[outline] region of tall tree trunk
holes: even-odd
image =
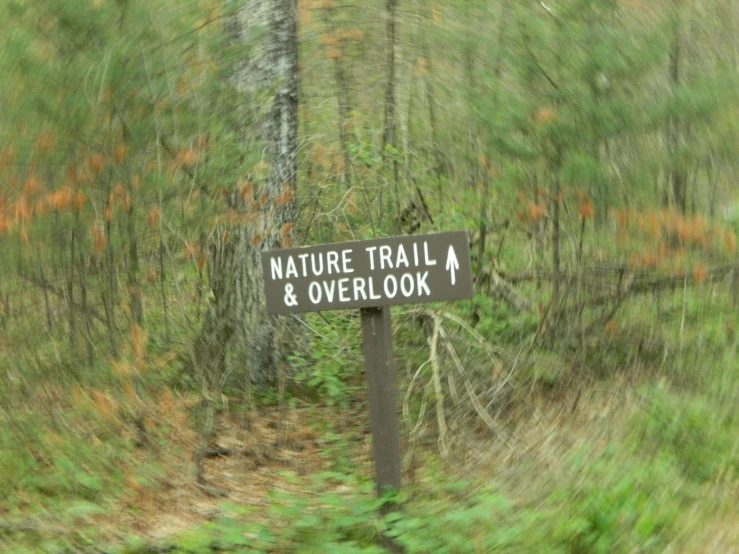
[[[78,270],[78,274],[80,286],[80,305],[84,328],[84,335],[86,350],[86,357],[88,366],[92,368],[94,361],[94,345],[92,337],[92,323],[88,306],[88,293],[86,271],[87,257],[80,247],[77,260]]]
[[[425,36],[422,39],[422,52],[425,62],[425,76],[424,80],[425,84],[426,100],[428,111],[430,131],[430,137],[432,145],[432,152],[434,160],[434,170],[437,181],[437,191],[440,209],[444,206],[443,184],[442,180],[443,164],[443,157],[439,141],[436,98],[434,83],[434,60],[431,53],[429,41]],[[433,13],[432,8],[428,5],[425,15],[426,21],[433,26]]]
[[[297,215],[295,198],[297,162],[298,93],[297,0],[232,0],[233,13],[226,25],[227,39],[245,56],[233,66],[230,84],[239,96],[234,125],[243,138],[244,157],[253,152],[262,152],[262,165],[270,168],[267,176],[255,172],[243,180],[254,184],[240,187],[234,185],[226,198],[229,209],[249,220],[249,224],[219,224],[210,237],[207,256],[209,292],[201,331],[194,344],[192,359],[200,378],[202,388],[199,415],[199,443],[195,456],[197,480],[203,482],[203,460],[215,431],[215,402],[232,367],[246,368],[247,387],[253,382],[259,389],[277,384],[289,344],[296,343],[286,337],[290,329],[289,320],[278,320],[266,315],[260,252],[288,245],[292,242],[292,227]],[[262,37],[258,43],[253,40],[253,36]]]
[[[386,0],[386,11],[385,15],[387,20],[386,35],[387,75],[384,104],[384,116],[382,144],[384,159],[386,146],[396,147],[396,58],[396,46],[397,38],[396,13],[398,0]],[[399,170],[397,156],[393,156],[394,193],[395,197],[395,210],[396,222],[399,218],[400,213]]]
[[[132,321],[140,326],[143,326],[143,308],[140,281],[140,268],[138,248],[138,238],[136,230],[135,209],[135,205],[132,198],[127,213],[128,260],[127,277],[127,282]],[[134,192],[129,188],[129,196]]]
[[[70,359],[77,359],[76,346],[76,315],[74,290],[75,261],[76,257],[75,232],[74,228],[70,234],[70,258],[66,297],[67,299],[70,352]]]
[[[669,177],[670,190],[674,204],[683,214],[687,211],[686,177],[684,171],[680,166],[678,157],[680,137],[679,120],[678,116],[670,116],[666,136],[666,143],[670,166]],[[681,27],[680,0],[673,0],[673,38],[669,53],[669,79],[670,93],[674,95],[675,91],[679,87],[681,79]]]
[[[558,315],[559,306],[561,299],[561,254],[560,250],[561,244],[561,233],[560,210],[562,201],[561,184],[558,174],[554,174],[554,180],[552,192],[552,229],[551,233],[552,239],[552,295],[550,312]]]
[[[116,295],[116,276],[115,257],[112,239],[112,210],[110,204],[110,187],[108,187],[104,207],[104,228],[105,248],[104,253],[105,257],[101,274],[102,283],[101,284],[102,295],[106,318],[106,323],[111,350],[111,355],[116,359],[118,355],[116,337],[116,331],[117,329],[115,317]]]
[[[478,257],[478,273],[482,270],[484,263],[484,254],[486,249],[487,231],[490,221],[491,174],[494,170],[493,162],[488,157],[484,156],[485,163],[483,169],[483,189],[480,203]],[[499,106],[498,97],[498,91],[501,84],[501,78],[503,63],[503,50],[505,43],[505,33],[507,21],[507,4],[504,0],[501,7],[501,12],[497,27],[497,41],[494,66],[494,87],[492,91],[492,113],[496,114]]]
[[[239,94],[238,118],[245,149],[262,152],[262,160],[270,168],[268,176],[249,175],[247,179],[255,184],[251,190],[233,188],[227,199],[230,208],[249,217],[249,225],[233,225],[216,229],[208,249],[208,270],[212,297],[207,307],[200,335],[196,340],[195,361],[200,371],[208,374],[205,384],[217,388],[229,362],[228,352],[234,353],[240,365],[246,367],[249,380],[259,386],[275,385],[283,352],[281,347],[282,326],[266,315],[260,252],[288,245],[292,242],[292,227],[297,215],[295,199],[297,165],[298,91],[297,0],[233,0],[234,12],[227,25],[228,39],[243,49],[244,56],[232,69],[231,84]],[[261,37],[256,44],[253,36]]]
[[[337,111],[338,121],[339,138],[343,159],[342,177],[346,187],[350,187],[350,176],[351,162],[349,148],[349,122],[352,105],[350,94],[350,84],[349,73],[346,66],[344,40],[339,36],[336,21],[335,6],[329,6],[326,10],[328,34],[337,40],[338,44],[330,56],[333,60],[336,86]]]
[[[395,52],[396,44],[396,16],[397,0],[386,0],[386,11],[385,16],[387,20],[386,37],[387,75],[384,104],[384,120],[383,124],[382,147],[395,144],[395,132],[396,124],[395,120],[396,100],[395,86],[396,74]]]

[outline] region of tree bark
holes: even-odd
[[[680,166],[678,158],[680,137],[679,120],[677,116],[670,116],[668,123],[666,142],[670,166],[669,177],[669,183],[673,202],[680,212],[685,213],[687,208],[686,179],[685,172]],[[681,45],[680,0],[673,0],[673,15],[674,21],[673,38],[669,53],[669,74],[670,92],[673,96],[681,81]]]
[[[136,218],[135,203],[133,197],[135,192],[130,184],[127,188],[130,204],[127,210],[126,228],[128,248],[127,284],[129,296],[129,304],[133,323],[143,327],[144,321],[143,303],[142,299],[140,276],[140,266],[138,242],[138,236],[136,228]]]
[[[432,152],[434,160],[434,171],[437,181],[437,190],[439,205],[440,207],[444,205],[443,183],[442,179],[443,169],[443,156],[439,142],[439,137],[437,121],[437,105],[434,82],[434,60],[432,56],[428,38],[422,38],[422,54],[426,63],[424,79],[429,121]],[[433,26],[433,14],[432,9],[429,5],[426,10],[425,15],[427,22]]]
[[[280,364],[284,357],[283,324],[266,315],[260,252],[289,245],[292,240],[292,226],[298,214],[295,199],[297,165],[298,93],[297,0],[233,0],[234,12],[227,25],[228,39],[243,51],[242,57],[232,69],[230,85],[238,92],[238,124],[245,151],[262,152],[259,165],[269,168],[266,176],[256,170],[243,180],[254,184],[246,188],[233,187],[226,199],[229,208],[248,224],[232,223],[219,225],[211,237],[208,249],[209,298],[200,335],[195,342],[194,360],[204,378],[203,385],[209,389],[208,396],[219,388],[231,362],[246,368],[249,381],[261,387],[276,384]]]
[[[386,0],[386,15],[387,20],[386,37],[386,50],[388,62],[384,104],[384,119],[382,141],[382,157],[385,158],[386,148],[389,144],[394,150],[397,146],[396,137],[396,50],[397,36],[396,15],[398,0]],[[397,222],[400,214],[399,170],[397,156],[393,156],[393,173],[395,204],[395,218]]]
[[[386,0],[386,15],[387,20],[386,39],[386,51],[388,61],[384,108],[384,119],[382,141],[383,150],[387,144],[395,146],[395,130],[396,126],[395,117],[396,102],[395,95],[396,66],[395,61],[396,33],[396,16],[397,0]]]

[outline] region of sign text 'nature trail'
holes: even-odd
[[[438,234],[387,238],[263,252],[262,257],[268,312],[272,314],[292,313],[383,306],[461,299],[472,296],[472,283],[468,237],[466,232],[449,232]]]

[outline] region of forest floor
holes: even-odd
[[[188,432],[182,438],[181,448],[167,452],[167,473],[156,488],[142,488],[123,498],[118,510],[112,510],[104,525],[110,526],[112,536],[128,529],[154,541],[165,541],[178,533],[206,523],[221,514],[221,506],[225,502],[245,507],[266,508],[270,503],[269,495],[276,490],[299,496],[306,494],[299,479],[331,469],[332,461],[321,452],[325,442],[316,430],[319,420],[331,417],[328,409],[312,408],[298,409],[266,408],[249,418],[248,424],[239,416],[226,416],[221,423],[216,446],[229,451],[229,455],[216,455],[205,460],[206,489],[196,486],[194,478],[194,463],[190,455],[195,435]],[[362,444],[355,450],[365,464],[370,464],[369,443],[366,439],[366,429],[361,428],[351,431]],[[259,518],[259,509],[252,516]]]
[[[194,484],[191,445],[195,435],[186,430],[170,446],[180,445],[158,454],[167,471],[154,487],[132,487],[95,522],[105,538],[112,541],[133,533],[155,544],[169,544],[174,537],[212,521],[224,514],[224,504],[253,508],[248,517],[269,526],[269,507],[276,501],[271,497],[277,491],[312,502],[328,490],[305,487],[307,479],[336,467],[336,456],[351,456],[354,469],[368,479],[372,476],[371,439],[365,406],[360,403],[348,410],[310,407],[286,409],[272,408],[261,409],[246,421],[240,416],[225,414],[218,435],[217,446],[229,450],[230,454],[207,459],[206,472],[210,494]],[[480,483],[493,480],[516,505],[543,503],[565,481],[585,488],[593,477],[588,469],[598,465],[605,451],[627,440],[632,425],[630,421],[646,408],[633,379],[621,378],[576,391],[532,395],[531,401],[510,416],[511,441],[506,445],[490,437],[449,455],[443,466],[457,477]],[[712,482],[704,487],[705,497],[695,498],[692,507],[681,516],[696,521],[686,525],[686,534],[663,551],[726,554],[739,553],[739,503],[732,509],[706,514],[712,495],[724,485]],[[415,491],[434,487],[425,481],[435,476],[406,466],[404,478]],[[414,466],[421,467],[420,459],[439,457],[436,445],[429,441],[420,447]],[[333,494],[351,496],[358,492],[351,487],[340,483],[327,486]],[[587,453],[577,458],[579,467],[572,467],[571,460],[583,451]],[[142,461],[152,453],[141,451]]]
[[[9,496],[0,506],[0,553],[205,554],[213,552],[382,552],[377,540],[385,521],[378,516],[373,483],[372,439],[361,371],[354,376],[333,407],[319,394],[307,401],[292,397],[282,406],[256,406],[246,411],[236,398],[221,398],[213,446],[229,451],[205,460],[206,486],[195,484],[195,393],[154,386],[144,402],[129,392],[127,377],[109,378],[87,388],[57,380],[53,371],[24,389],[26,397],[10,396],[0,411],[0,484]],[[739,554],[739,447],[736,412],[737,382],[734,366],[736,341],[697,357],[696,369],[633,367],[596,374],[590,367],[568,364],[553,384],[522,375],[512,400],[495,418],[504,433],[498,436],[474,418],[448,419],[447,444],[441,445],[435,419],[427,414],[422,431],[411,444],[408,429],[401,429],[405,496],[399,529],[410,552],[607,553],[626,552]],[[142,445],[132,418],[137,409],[143,414],[148,437]],[[0,340],[0,356],[11,382],[19,376]],[[337,364],[357,363],[344,357]]]

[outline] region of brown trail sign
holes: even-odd
[[[448,232],[437,234],[386,238],[262,252],[262,261],[268,314],[279,314],[359,308],[361,312],[377,485],[379,493],[386,488],[401,489],[400,456],[396,401],[396,385],[393,364],[389,306],[470,298],[473,293],[468,236],[466,232]]]

